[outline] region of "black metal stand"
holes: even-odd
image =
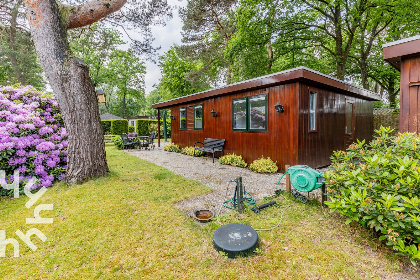
[[[327,199],[326,187],[325,183],[324,183],[321,188],[322,194],[322,205],[325,206],[324,202],[327,201],[328,197]]]
[[[238,177],[237,179],[236,192],[237,198],[238,212],[241,213],[243,212],[243,192],[242,177]]]

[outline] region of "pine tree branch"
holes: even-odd
[[[67,23],[67,28],[69,29],[81,27],[92,24],[121,9],[123,5],[128,1],[126,0],[93,0],[79,6],[75,6],[60,4],[60,7],[62,11],[62,16],[64,16]]]

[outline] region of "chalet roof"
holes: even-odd
[[[381,100],[379,96],[373,92],[353,85],[345,81],[340,80],[308,68],[306,67],[299,67],[272,74],[232,84],[213,89],[208,90],[158,103],[152,105],[153,108],[165,109],[175,105],[212,98],[244,91],[265,88],[278,85],[285,84],[297,81],[301,81],[331,89],[335,91],[346,95],[353,96],[373,101]]]
[[[385,60],[398,70],[401,70],[401,57],[415,55],[420,53],[420,35],[412,37],[396,41],[389,43],[383,45],[384,57]]]
[[[103,120],[111,120],[118,119],[122,119],[121,117],[113,115],[109,113],[105,113],[105,114],[100,115],[100,119]]]

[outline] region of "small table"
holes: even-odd
[[[146,146],[143,144],[146,144],[149,138],[149,136],[138,136],[134,137],[130,137],[128,138],[134,142],[137,142],[138,144],[137,148],[138,147],[141,147],[139,148]]]

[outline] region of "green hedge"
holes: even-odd
[[[133,126],[129,126],[128,128],[128,132],[135,132],[135,127]]]
[[[157,120],[139,119],[138,119],[136,123],[137,127],[137,131],[138,135],[144,135],[142,136],[148,135],[150,134],[149,130],[149,126],[150,122],[157,122]]]
[[[136,123],[137,127],[137,131],[138,135],[148,135],[153,132],[159,133],[158,132],[157,123],[157,119],[150,119],[152,120],[146,119],[138,119]],[[170,138],[171,136],[171,124],[170,119],[167,119],[167,137]],[[163,122],[161,119],[160,124],[161,134],[161,138],[165,137],[164,136],[163,127]]]
[[[122,119],[118,119],[120,120],[112,120],[111,125],[111,134],[115,135],[119,135],[123,133],[127,133],[128,131],[128,120]]]
[[[103,132],[104,135],[111,134],[111,126],[112,120],[103,120],[101,121]]]

